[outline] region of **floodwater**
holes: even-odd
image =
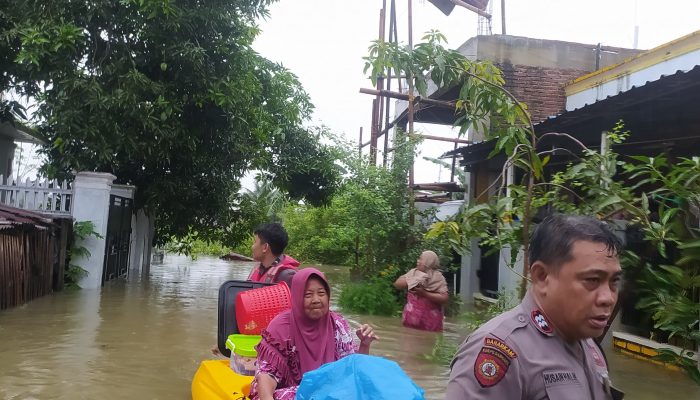
[[[245,279],[252,263],[227,262],[205,257],[192,261],[185,257],[167,255],[163,264],[153,265],[150,280],[111,281],[102,291],[86,290],[58,293],[34,301],[24,306],[0,312],[0,399],[189,399],[191,381],[200,361],[211,357],[209,349],[216,341],[217,298],[219,284],[230,279]],[[374,326],[381,340],[372,346],[372,353],[397,361],[414,381],[426,390],[426,399],[442,399],[448,375],[447,367],[427,362],[423,356],[431,351],[438,334],[402,328],[399,318],[373,317],[344,314],[353,326],[366,322]],[[700,388],[682,374],[608,351],[612,378],[618,387],[627,392],[627,399],[700,399]],[[456,344],[466,335],[466,330],[454,321],[446,321],[445,342]],[[343,281],[347,275],[341,267],[324,267],[331,283]]]

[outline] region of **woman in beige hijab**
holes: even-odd
[[[402,317],[404,326],[431,331],[442,331],[444,318],[443,305],[447,303],[449,299],[447,284],[445,278],[439,270],[439,259],[436,253],[432,251],[424,251],[418,259],[415,267],[400,277],[393,283],[398,290],[408,289],[407,303],[404,308]]]

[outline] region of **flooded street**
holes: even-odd
[[[153,265],[150,280],[119,281],[108,284],[101,292],[84,290],[52,294],[22,307],[0,312],[0,399],[189,399],[191,381],[200,361],[211,357],[208,349],[216,342],[216,319],[218,286],[228,279],[245,279],[252,264],[227,262],[205,257],[192,261],[185,257],[167,255],[164,264]],[[373,317],[344,314],[353,326],[365,321],[373,325],[381,339],[372,348],[372,354],[396,360],[426,393],[427,399],[442,399],[448,373],[447,368],[426,361],[422,356],[430,352],[437,334],[402,328],[399,318]],[[681,399],[700,398],[700,388],[683,375],[608,351],[613,381],[627,393],[627,399]],[[466,332],[460,324],[447,321],[444,340],[456,344],[462,340]],[[345,270],[337,267],[324,268],[332,285],[346,278]],[[332,295],[337,299],[337,289]]]

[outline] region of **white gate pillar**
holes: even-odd
[[[77,241],[76,246],[83,246],[89,251],[90,255],[85,257],[77,257],[71,262],[86,270],[88,274],[77,283],[81,288],[90,289],[101,287],[104,261],[109,210],[110,193],[112,184],[116,177],[110,173],[87,172],[80,172],[76,175],[73,185],[73,196],[72,215],[76,222],[87,221],[92,221],[95,230],[101,237],[90,236],[82,240]]]

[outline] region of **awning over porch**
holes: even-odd
[[[612,129],[618,121],[622,120],[631,134],[626,142],[616,146],[616,151],[629,154],[656,154],[670,149],[675,156],[686,156],[697,155],[700,151],[700,112],[697,111],[700,106],[700,65],[689,71],[680,71],[619,94],[572,111],[565,112],[535,125],[536,134],[540,135],[550,132],[557,132],[570,134],[592,149],[600,147],[601,133]],[[486,141],[467,146],[445,153],[441,157],[445,158],[457,155],[462,157],[461,165],[468,166],[484,161],[495,146],[495,141]],[[556,145],[569,147],[565,139],[558,137],[550,137],[540,143],[544,147]]]

